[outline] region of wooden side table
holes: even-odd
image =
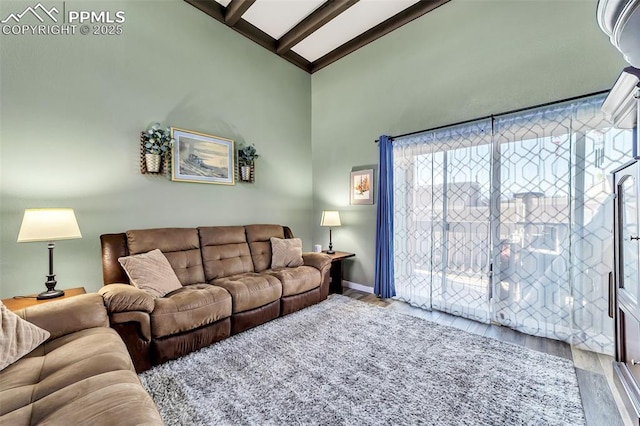
[[[25,296],[17,296],[12,298],[2,299],[2,303],[11,311],[16,311],[27,307],[64,299],[86,293],[84,287],[77,287],[79,288],[63,289],[65,293],[64,296],[50,299],[37,300],[36,298],[37,294]]]
[[[330,286],[330,292],[341,294],[343,293],[343,289],[342,285],[343,281],[343,260],[351,257],[355,257],[354,253],[343,252],[337,251],[332,254],[327,253],[323,252],[332,258],[332,262],[330,272],[330,277],[331,281]]]

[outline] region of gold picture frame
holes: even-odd
[[[171,127],[171,132],[174,142],[172,150],[172,168],[171,181],[177,181],[231,185],[235,185],[235,153],[233,140],[183,129]]]
[[[367,205],[374,204],[373,190],[374,184],[373,186],[374,173],[373,169],[368,169],[364,170],[354,171],[350,173],[350,204],[355,205]]]

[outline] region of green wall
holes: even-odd
[[[312,75],[312,134],[313,156],[314,240],[327,246],[328,231],[318,226],[322,210],[340,210],[343,226],[332,233],[336,250],[356,252],[357,258],[346,263],[345,279],[373,287],[375,233],[375,206],[349,206],[349,174],[352,168],[378,163],[377,145],[373,142],[381,134],[395,135],[448,124],[598,91],[610,88],[626,63],[596,25],[596,0],[574,1],[475,1],[455,0]]]
[[[99,234],[137,228],[260,223],[278,223],[290,226],[310,251],[312,230],[311,119],[310,76],[180,0],[131,2],[66,1],[66,9],[125,10],[124,34],[117,36],[0,36],[0,208],[1,228],[0,261],[0,298],[43,291],[47,264],[46,243],[15,243],[25,207],[74,207],[83,238],[56,243],[55,264],[59,288],[82,286],[93,292],[102,286]],[[255,144],[261,156],[256,163],[256,183],[231,186],[173,182],[163,178],[140,175],[138,168],[138,133],[153,121]],[[0,8],[2,19],[12,12],[20,12],[33,2],[2,2]],[[62,2],[44,2],[48,6]]]

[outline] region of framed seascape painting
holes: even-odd
[[[350,189],[350,204],[355,205],[372,204],[374,203],[373,192],[373,169],[366,169],[368,170],[363,170],[351,172]]]
[[[174,144],[172,154],[172,180],[177,181],[234,185],[234,141],[229,139],[177,128],[171,128]]]

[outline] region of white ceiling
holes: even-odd
[[[332,20],[295,46],[291,49],[312,62],[378,24],[393,16],[417,2],[419,0],[362,0]]]
[[[324,0],[257,0],[241,17],[277,40],[302,20],[324,3]]]
[[[418,2],[420,0],[361,0],[355,4],[294,46],[290,49],[312,63],[316,60],[373,27]],[[242,16],[243,19],[266,33],[277,40],[319,7],[324,4],[326,0],[257,0],[246,11]],[[231,0],[215,0],[226,8]]]

